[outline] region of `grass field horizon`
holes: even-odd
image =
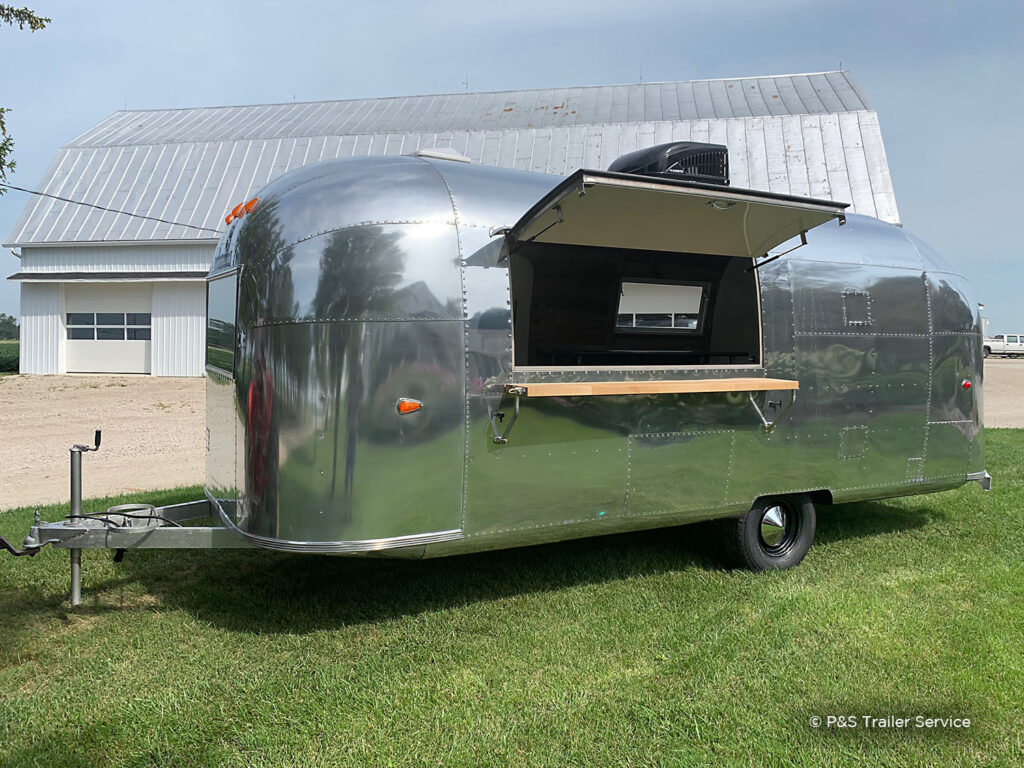
[[[1019,533],[1024,523],[1024,430],[987,430],[987,446],[994,491],[984,495],[975,484],[940,494],[820,508],[817,541],[804,563],[791,571],[763,574],[724,570],[709,557],[704,527],[685,527],[419,562],[302,556],[252,550],[131,552],[116,566],[109,552],[85,552],[83,606],[67,606],[68,553],[49,549],[30,559],[0,556],[0,766],[89,766],[582,765],[1012,765],[1024,762],[1024,620],[1024,550]],[[831,715],[969,717],[971,728],[850,730],[810,726],[811,718]],[[166,504],[197,498],[201,489],[189,488],[86,502],[93,512],[130,499]],[[0,511],[0,534],[18,544],[32,521],[33,509]],[[59,506],[42,509],[42,517],[56,520],[66,512]]]

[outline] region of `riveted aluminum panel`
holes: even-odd
[[[714,429],[707,431],[638,433],[628,437],[629,470],[625,506],[625,514],[646,517],[669,514],[691,514],[696,518],[706,517],[708,509],[722,509],[729,500],[729,483],[735,471],[733,463],[735,432],[727,429]]]
[[[243,318],[252,323],[275,323],[297,321],[398,320],[462,320],[462,291],[458,266],[453,256],[458,250],[456,227],[450,223],[370,224],[343,228],[302,240],[275,253],[265,261],[247,262],[243,282]],[[278,238],[276,230],[267,237]]]
[[[976,422],[968,420],[958,421],[930,422],[927,429],[927,451],[923,467],[924,481],[951,481],[962,480],[968,472],[976,471],[972,462],[976,450],[973,444],[977,434]]]
[[[927,266],[921,251],[903,230],[869,217],[847,213],[845,224],[840,227],[837,223],[820,226],[808,235],[808,245],[801,247],[789,257],[795,260],[825,263],[900,268],[923,272]],[[776,251],[784,251],[799,244],[799,240],[793,239],[779,245]],[[929,258],[928,265],[933,264]]]
[[[512,226],[524,212],[561,181],[558,177],[546,174],[536,174],[456,162],[424,158],[422,162],[430,166],[446,186],[460,227],[479,227],[486,230],[500,226]]]
[[[927,336],[798,336],[796,342],[796,360],[800,390],[800,407],[794,410],[793,420],[836,419],[841,427],[854,423],[869,423],[877,414],[888,413],[914,414],[914,422],[919,418],[921,428],[926,414],[929,391],[930,373],[929,340]]]
[[[791,261],[783,258],[760,267],[756,272],[760,292],[761,308],[761,322],[763,363],[770,377],[789,379],[797,379],[795,342],[793,320],[793,297],[790,273]]]
[[[796,336],[824,334],[840,336],[903,337],[925,337],[929,331],[927,285],[922,272],[890,269],[854,264],[833,264],[824,270],[821,264],[794,258],[790,262],[793,285],[794,322]]]
[[[272,183],[260,193],[260,202],[253,211],[231,227],[240,230],[237,235],[239,241],[247,237],[260,243],[260,259],[268,258],[283,249],[315,236],[352,226],[409,223],[454,224],[451,202],[442,181],[427,163],[415,158],[390,158],[376,157],[371,159],[330,161],[298,170]]]
[[[932,328],[936,334],[973,334],[977,337],[974,342],[981,348],[981,331],[977,305],[972,299],[972,293],[966,279],[954,274],[929,270],[928,281]]]
[[[470,423],[466,486],[464,536],[468,539],[478,536],[500,536],[510,540],[536,529],[552,530],[582,522],[617,518],[623,515],[627,476],[627,436],[591,413],[589,403],[573,397],[556,403],[547,399],[524,400],[509,445],[495,445],[491,439],[491,423],[486,417],[475,416]]]
[[[464,387],[461,375],[462,323],[458,321],[299,323],[245,328],[244,350],[237,377],[244,432],[241,446],[245,477],[233,522],[243,533],[283,542],[303,542],[320,549],[333,543],[383,539],[457,529],[459,525],[464,445]],[[395,404],[401,396],[423,401],[424,409],[405,416],[399,415]]]
[[[934,336],[931,340],[931,352],[932,370],[929,406],[929,420],[941,422],[967,421],[975,425],[975,432],[979,424],[980,413],[979,402],[982,384],[979,374],[981,368],[977,350],[981,340],[976,334],[945,334]],[[964,381],[970,383],[969,389],[963,386]]]
[[[205,487],[213,497],[233,502],[238,498],[237,471],[238,426],[243,423],[238,412],[239,406],[234,380],[215,369],[207,369],[205,390],[206,422]]]

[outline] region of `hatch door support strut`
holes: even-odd
[[[746,272],[752,272],[767,264],[772,262],[798,249],[799,248],[807,245],[807,231],[802,231],[799,236],[801,241],[800,244],[756,263],[746,269]]]

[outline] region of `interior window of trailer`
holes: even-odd
[[[510,254],[515,360],[516,366],[573,367],[600,366],[676,366],[758,364],[760,360],[760,328],[756,278],[750,259],[712,255],[551,244],[518,244]]]
[[[683,283],[641,282],[622,280],[615,324],[617,332],[626,333],[668,332],[694,334],[700,333],[706,286]]]

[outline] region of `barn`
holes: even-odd
[[[733,186],[849,202],[851,211],[900,224],[877,114],[847,70],[796,75],[261,105],[116,112],[59,149],[32,197],[5,244],[20,257],[20,269],[8,278],[21,284],[21,373],[130,373],[170,376],[202,376],[206,305],[205,278],[226,214],[280,174],[321,160],[354,156],[404,154],[432,148],[452,148],[475,163],[564,175],[580,168],[605,169],[615,158],[639,148],[678,139],[726,144]]]

